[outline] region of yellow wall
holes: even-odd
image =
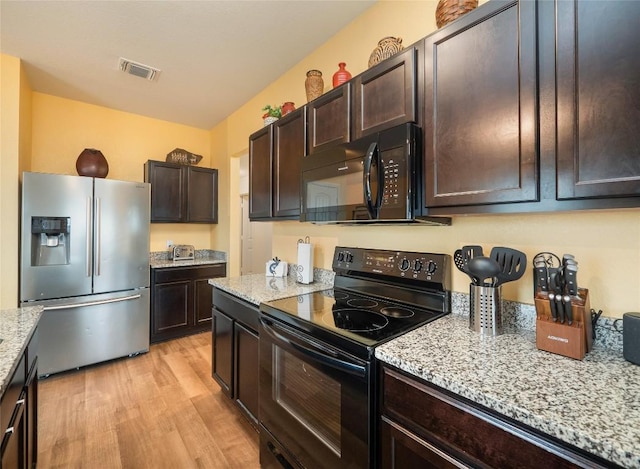
[[[132,181],[144,181],[143,165],[149,159],[165,161],[166,155],[175,148],[182,148],[203,156],[200,166],[209,167],[211,163],[210,132],[187,126],[150,118],[35,92],[33,96],[33,115],[32,122],[33,134],[31,163],[33,171],[76,175],[75,161],[83,148],[97,148],[103,153],[109,164],[109,172],[107,178]],[[171,240],[176,244],[193,244],[199,249],[211,248],[211,225],[181,224],[151,224],[151,251],[166,250],[166,240]]]
[[[452,253],[464,244],[482,244],[487,251],[493,246],[502,245],[522,250],[531,258],[539,251],[574,254],[580,263],[579,284],[590,289],[592,308],[603,309],[606,316],[620,317],[624,311],[640,311],[640,209],[628,210],[544,214],[467,216],[454,217],[452,227],[402,226],[323,226],[294,222],[273,223],[273,255],[290,262],[296,263],[296,243],[299,238],[309,235],[315,246],[315,266],[331,270],[331,258],[336,245]],[[411,2],[399,1],[380,1],[340,32],[240,108],[225,121],[229,157],[247,151],[249,135],[261,127],[261,109],[266,103],[279,104],[285,101],[293,101],[298,105],[305,104],[304,82],[306,69],[322,70],[326,90],[332,89],[331,79],[339,61],[346,61],[348,70],[355,76],[366,69],[369,55],[381,37],[400,36],[407,47],[436,29],[434,16],[436,1]],[[503,286],[503,294],[505,298],[532,304],[532,270],[528,269],[524,279]],[[453,290],[468,293],[468,278],[453,268]],[[237,218],[237,194],[230,193],[232,219]],[[238,271],[231,266],[231,275]]]
[[[17,247],[19,243],[19,174],[29,165],[31,130],[31,90],[22,69],[20,59],[2,54],[0,54],[0,218],[0,288],[0,308],[15,308],[18,304],[18,274],[19,260]]]

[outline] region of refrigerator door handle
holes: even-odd
[[[96,211],[95,216],[96,222],[95,241],[96,245],[95,260],[95,275],[98,276],[100,275],[101,263],[101,199],[98,197],[96,197]]]
[[[44,306],[44,310],[47,311],[56,310],[81,308],[81,307],[101,305],[106,304],[127,301],[137,299],[142,296],[139,294],[124,297],[104,300],[85,302],[83,303],[62,305],[48,306]]]
[[[92,248],[92,241],[91,237],[92,229],[91,223],[92,217],[92,198],[88,196],[86,204],[86,256],[86,268],[87,277],[91,277],[92,273],[92,258],[91,254]]]

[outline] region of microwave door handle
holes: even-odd
[[[374,157],[376,157],[379,161],[379,154],[377,142],[372,142],[368,149],[364,160],[363,181],[364,198],[366,203],[367,210],[371,219],[377,219],[377,207],[379,200],[379,190],[376,196],[375,204],[372,198],[371,183],[371,175]],[[379,178],[380,169],[380,165],[378,160],[378,176]],[[379,183],[377,187],[381,187]]]
[[[336,353],[318,344],[312,344],[304,345],[296,341],[290,339],[277,332],[275,329],[278,326],[270,321],[260,318],[263,329],[274,339],[285,344],[290,347],[320,363],[350,374],[360,377],[366,377],[366,367],[358,365],[336,358]],[[318,349],[317,351],[310,347]]]

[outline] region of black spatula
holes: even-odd
[[[515,249],[504,247],[494,247],[491,251],[490,258],[495,260],[500,265],[501,271],[496,277],[497,279],[494,285],[496,287],[504,283],[505,283],[517,280],[523,276],[527,267],[526,262],[527,262],[525,254]]]

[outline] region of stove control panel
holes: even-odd
[[[343,272],[355,273],[360,272],[383,276],[388,276],[423,281],[436,282],[448,286],[450,281],[450,256],[446,254],[411,252],[369,249],[342,247],[336,247],[333,262],[333,270],[338,273]]]

